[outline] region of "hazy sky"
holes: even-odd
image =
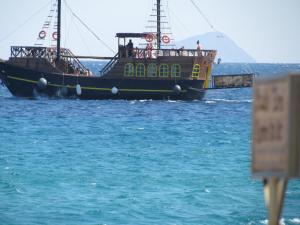
[[[243,49],[259,62],[282,63],[300,63],[300,0],[193,0],[218,31],[224,33],[233,40]],[[116,32],[141,32],[145,31],[154,0],[67,0],[70,7],[95,33],[113,49],[117,49],[117,41],[114,36]],[[49,12],[50,4],[38,13],[33,16],[34,13],[47,4],[51,0],[0,0],[0,19],[1,23],[0,40],[0,58],[8,58],[11,45],[33,45]],[[162,0],[163,4],[168,5],[167,13],[174,37],[178,41],[195,35],[199,35],[213,31],[189,0]],[[72,16],[68,10],[63,9],[63,45],[72,49],[76,54],[87,55],[113,55],[110,51],[98,41]],[[31,20],[26,21],[31,16]],[[22,24],[20,28],[16,30]]]

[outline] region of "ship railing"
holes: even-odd
[[[163,56],[172,57],[178,57],[183,56],[188,57],[192,57],[205,56],[203,57],[209,56],[215,53],[215,50],[205,50],[185,49],[140,49],[136,48],[133,52],[133,57],[136,58],[155,58]]]
[[[43,47],[29,46],[12,46],[11,49],[11,57],[14,58],[42,58],[47,59],[50,63],[54,63],[56,59],[56,55],[57,51],[56,48]],[[89,70],[76,58],[76,57],[69,49],[61,48],[61,58],[65,61],[66,61],[68,66],[74,68],[72,69],[79,71],[81,74]]]
[[[64,61],[67,61],[69,67],[71,67],[76,70],[80,72],[80,73],[84,73],[89,70],[80,62],[80,60],[68,49],[63,48],[62,50],[61,48],[61,56]]]
[[[11,57],[14,58],[46,58],[47,56],[47,48],[45,47],[36,47],[18,46],[12,46],[11,49]]]
[[[103,75],[111,70],[117,62],[119,58],[119,53],[117,53],[103,68],[100,72],[100,75]]]
[[[208,56],[215,50],[205,50],[189,49],[185,49],[181,48],[179,49],[157,49],[153,50],[156,51],[158,56],[175,56],[173,57],[180,56],[192,57],[203,56]]]

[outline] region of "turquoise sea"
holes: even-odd
[[[156,224],[171,225],[206,225],[231,224],[246,225],[267,224],[267,213],[263,198],[262,181],[252,179],[250,168],[251,164],[251,141],[252,89],[208,90],[204,101],[153,101],[149,100],[135,101],[88,101],[38,98],[33,100],[12,97],[4,87],[0,87],[0,225],[39,225],[43,224],[80,225],[137,225],[152,225]],[[300,64],[224,64],[215,67],[214,73],[218,74],[223,73],[256,72],[260,74],[274,74],[289,71],[300,71]],[[290,180],[286,196],[282,224],[300,224],[300,180]],[[96,62],[86,64],[94,67]]]

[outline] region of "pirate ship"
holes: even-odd
[[[188,49],[177,49],[168,47],[170,40],[169,36],[161,32],[161,0],[157,0],[155,13],[156,32],[130,33],[117,33],[118,43],[117,54],[113,57],[97,57],[101,59],[109,59],[108,63],[103,67],[99,74],[93,75],[79,59],[84,57],[76,56],[68,49],[61,47],[61,0],[57,0],[57,28],[51,36],[56,43],[56,47],[30,46],[11,46],[11,57],[6,61],[0,63],[0,77],[3,83],[14,96],[27,97],[34,97],[38,94],[54,97],[73,97],[81,99],[180,99],[184,100],[191,99],[200,99],[204,96],[208,83],[214,59],[216,55],[216,50]],[[131,43],[127,44],[130,39],[143,39],[148,46],[134,48]],[[46,33],[43,29],[38,35],[41,40],[45,38]],[[151,44],[155,41],[155,45]]]

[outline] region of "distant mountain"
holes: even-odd
[[[216,49],[218,52],[216,59],[221,58],[222,62],[237,62],[250,63],[254,63],[256,62],[254,58],[253,58],[236,44],[236,43],[224,34],[223,34],[219,32],[210,32],[205,34],[188,38],[178,42],[176,42],[176,46],[179,47],[184,46],[184,48],[196,48],[197,43],[196,45],[197,40],[199,40],[204,49]]]

